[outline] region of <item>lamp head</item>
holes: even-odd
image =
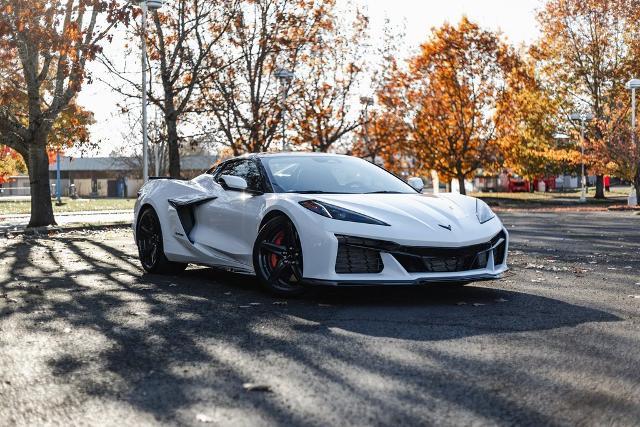
[[[287,81],[290,81],[294,78],[295,74],[291,71],[287,70],[283,68],[280,68],[276,70],[275,75],[276,78]]]
[[[374,99],[371,97],[365,96],[361,96],[360,98],[360,102],[362,105],[371,106],[374,104]]]
[[[640,79],[630,79],[626,84],[626,88],[629,89],[635,89],[640,88]]]
[[[589,113],[574,112],[569,115],[570,120],[573,121],[583,121],[587,122],[593,120],[594,118],[593,114]]]

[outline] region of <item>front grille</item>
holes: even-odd
[[[368,273],[379,273],[383,270],[383,265],[379,251],[360,247],[352,246],[343,243],[339,243],[335,269],[336,273],[343,274]]]
[[[383,268],[380,252],[390,253],[403,267],[408,273],[431,273],[460,272],[486,268],[491,248],[496,247],[492,250],[495,265],[503,264],[506,256],[506,235],[503,230],[488,242],[459,248],[419,247],[403,246],[392,242],[338,235],[339,246],[336,267],[336,273],[380,273]]]
[[[398,254],[392,254],[408,273],[431,272],[431,273],[452,272],[458,272],[471,270],[486,267],[487,259],[486,254],[480,258],[476,255],[466,255],[442,257],[434,256],[421,256]]]

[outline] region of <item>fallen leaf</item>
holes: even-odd
[[[535,264],[530,263],[526,264],[524,268],[527,269],[544,269],[544,265],[540,264]]]
[[[247,391],[266,392],[270,392],[272,391],[270,386],[265,384],[245,383],[244,385],[243,383],[243,388]]]
[[[197,414],[196,416],[196,420],[203,423],[212,423],[213,421],[214,420],[210,417],[204,414]]]

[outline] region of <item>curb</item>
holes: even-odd
[[[133,215],[133,210],[104,210],[100,211],[74,211],[54,213],[54,216],[70,216],[74,215],[83,216],[100,215],[123,214],[132,213]],[[8,219],[25,218],[30,218],[29,212],[24,214],[4,214],[0,215],[0,221]]]
[[[4,237],[9,238],[20,235],[35,236],[46,236],[52,234],[63,233],[77,231],[95,231],[125,228],[131,228],[131,222],[119,221],[120,222],[92,223],[82,223],[70,224],[62,226],[51,226],[41,227],[23,228],[15,230],[8,230],[4,231]]]

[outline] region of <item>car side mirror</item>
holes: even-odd
[[[246,191],[248,187],[247,181],[243,178],[238,176],[228,175],[221,175],[219,180],[224,182],[224,186],[225,186],[229,189],[239,191]]]
[[[407,183],[413,188],[417,191],[421,193],[423,191],[424,187],[424,183],[421,177],[412,177],[408,179]]]

